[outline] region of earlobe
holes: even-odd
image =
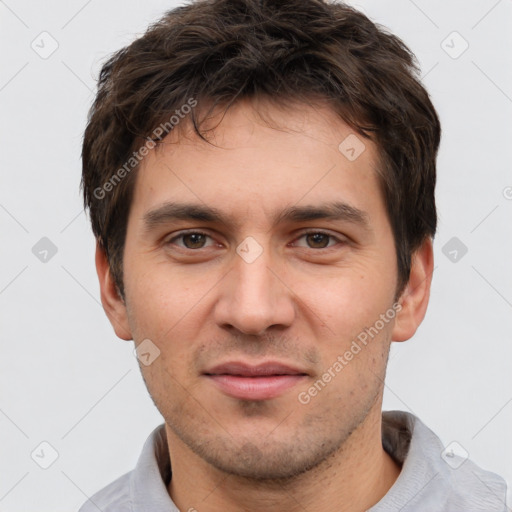
[[[423,320],[428,306],[433,269],[433,255],[432,240],[428,237],[420,247],[412,256],[411,269],[409,280],[400,297],[401,311],[397,314],[392,334],[392,341],[406,341],[412,337]]]
[[[107,257],[101,245],[97,241],[95,258],[96,268],[100,286],[101,300],[104,310],[112,325],[117,336],[122,339],[127,341],[132,339],[131,332],[128,321],[126,307],[125,303],[119,295],[111,273]]]

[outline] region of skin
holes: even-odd
[[[225,115],[212,120],[209,135],[216,148],[200,140],[185,122],[141,162],[129,217],[124,255],[125,302],[117,295],[104,252],[97,246],[96,261],[103,305],[118,337],[138,343],[149,338],[161,352],[149,366],[140,365],[148,390],[164,418],[173,475],[167,490],[180,510],[217,511],[315,511],[364,511],[378,502],[396,481],[401,469],[381,448],[381,411],[384,379],[390,342],[410,339],[423,319],[427,307],[433,266],[432,245],[428,238],[414,254],[409,282],[398,299],[402,310],[306,405],[298,400],[299,393],[306,391],[348,350],[353,340],[394,305],[398,275],[394,239],[376,177],[377,147],[364,138],[365,150],[355,161],[349,161],[337,147],[353,131],[324,104],[279,107],[264,100],[242,100],[233,105]],[[273,359],[300,368],[308,375],[277,398],[265,400],[242,400],[225,395],[201,372],[227,360],[240,360],[253,364]],[[216,208],[235,223],[175,219],[146,230],[143,215],[167,202],[188,202]],[[342,201],[365,213],[367,227],[347,219],[322,219],[273,223],[274,214],[292,206],[319,206],[332,201]],[[246,237],[254,237],[263,252],[252,262],[247,262],[235,251]],[[196,230],[209,236],[176,238],[185,230]],[[304,235],[304,229],[325,232],[333,237]]]

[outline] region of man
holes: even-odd
[[[415,415],[397,411],[382,413],[383,386],[390,343],[411,339],[426,313],[433,267],[432,240],[436,230],[435,165],[441,127],[428,95],[417,79],[413,56],[403,43],[348,6],[316,0],[203,0],[175,9],[104,64],[84,139],[82,186],[97,243],[96,262],[103,306],[118,337],[135,342],[144,381],[165,422],[150,435],[135,469],[92,496],[80,511],[348,511],[505,511],[505,481],[467,461],[455,470],[442,459],[443,443]]]

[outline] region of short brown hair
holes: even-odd
[[[94,235],[105,251],[118,293],[124,298],[122,263],[128,218],[138,161],[133,161],[133,173],[125,166],[145,140],[162,140],[154,135],[155,128],[193,97],[199,106],[210,105],[210,112],[219,105],[227,108],[239,99],[261,97],[284,104],[292,100],[308,102],[313,98],[326,99],[337,114],[359,134],[377,143],[380,158],[379,181],[395,239],[398,273],[398,290],[402,290],[409,277],[412,254],[426,238],[434,236],[437,222],[434,193],[436,177],[436,158],[440,137],[440,123],[428,94],[418,79],[419,70],[414,56],[401,40],[375,24],[360,12],[342,3],[317,0],[199,0],[170,11],[148,29],[144,35],[110,57],[101,69],[97,95],[89,114],[82,150],[83,167],[82,184],[85,208],[89,208]],[[189,117],[197,134],[202,138],[201,123],[193,109]]]

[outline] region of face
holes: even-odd
[[[369,140],[359,138],[366,148],[354,159],[363,146],[339,146],[353,131],[325,105],[278,108],[262,101],[235,103],[211,133],[212,147],[189,131],[187,136],[171,133],[161,148],[148,154],[140,167],[128,223],[124,259],[127,328],[137,345],[148,338],[157,357],[150,365],[141,364],[141,371],[154,402],[165,419],[168,433],[206,462],[229,473],[256,478],[288,478],[316,466],[341,449],[351,433],[365,423],[372,410],[380,412],[382,389],[389,346],[395,326],[397,270],[393,235],[376,178],[377,150]],[[272,121],[266,124],[256,111]]]

